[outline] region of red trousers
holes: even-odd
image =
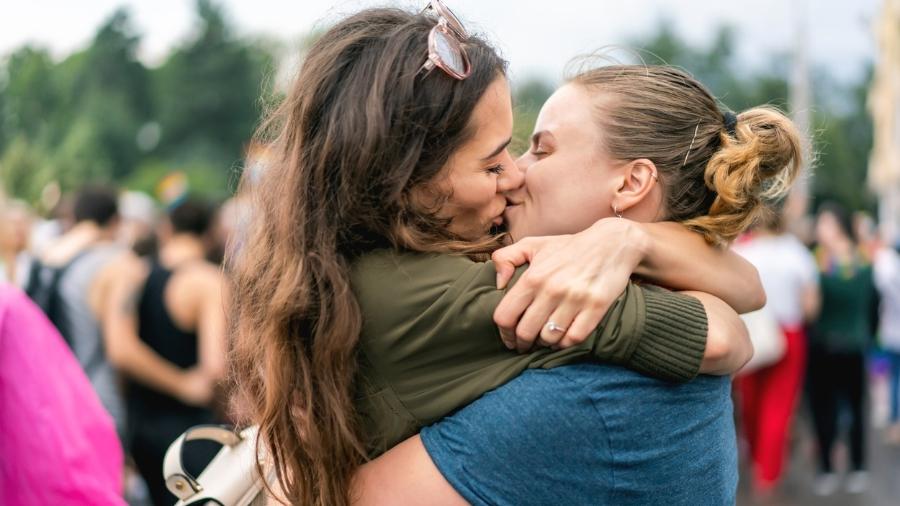
[[[758,487],[765,489],[776,485],[781,475],[786,451],[788,431],[802,386],[805,371],[807,350],[806,336],[802,327],[792,328],[782,327],[786,340],[785,354],[777,363],[738,378],[737,387],[739,393],[743,426]]]

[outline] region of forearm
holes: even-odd
[[[379,457],[363,465],[354,475],[351,494],[353,506],[395,504],[414,505],[418,504],[431,506],[440,505],[450,506],[468,504],[441,474],[426,451],[420,437],[416,435],[401,443]]]
[[[752,346],[746,326],[732,308],[716,297],[700,292],[683,292],[701,301],[706,312],[708,320],[708,330],[707,343],[700,369],[700,373],[712,375],[726,375],[735,373],[749,361],[753,353]]]
[[[158,391],[169,394],[174,397],[180,397],[180,388],[184,381],[184,371],[170,362],[161,357],[157,353],[141,342],[136,342],[125,346],[112,362],[120,370],[126,374],[132,379]]]
[[[141,340],[138,334],[137,307],[145,277],[142,264],[138,262],[122,264],[121,272],[114,273],[112,285],[108,292],[102,312],[103,336],[107,358],[112,365],[133,379],[155,389],[177,397],[184,382],[184,373],[180,368],[163,358]]]
[[[696,298],[649,286],[637,286],[632,284],[612,308],[591,338],[597,340],[592,345],[594,359],[602,361],[616,363],[646,375],[669,381],[686,381],[692,379],[700,370],[706,344],[708,329],[706,312],[703,306]]]
[[[756,268],[739,255],[727,249],[716,248],[706,243],[701,236],[676,223],[666,222],[637,224],[647,237],[639,244],[644,257],[636,270],[635,274],[661,285],[677,290],[694,290],[717,296],[741,314],[761,308],[765,303],[765,295]]]

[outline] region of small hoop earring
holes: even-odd
[[[613,207],[614,215],[619,218],[622,218],[622,216],[618,209],[616,205],[611,206]]]

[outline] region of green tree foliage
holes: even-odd
[[[514,107],[515,116],[513,138],[510,149],[515,156],[529,149],[530,139],[540,108],[553,91],[553,87],[546,82],[536,78],[531,78],[518,85],[515,90]]]
[[[217,166],[222,175],[218,183],[223,189],[229,175],[229,169],[239,164],[260,115],[259,98],[263,91],[263,82],[271,67],[271,58],[262,48],[239,39],[233,35],[221,9],[207,0],[197,0],[197,10],[201,28],[196,37],[174,51],[160,68],[154,70],[153,77],[161,135],[158,154],[178,164]]]
[[[26,46],[9,55],[5,64],[5,77],[2,88],[3,104],[3,129],[11,138],[16,134],[24,135],[31,139],[35,139],[45,134],[47,119],[59,109],[60,95],[56,87],[54,65],[48,53],[41,49]]]
[[[222,10],[209,0],[196,0],[199,31],[172,52],[160,67],[148,69],[135,56],[141,39],[133,28],[128,10],[118,9],[100,26],[88,47],[56,63],[44,49],[25,46],[0,61],[0,174],[5,192],[34,201],[48,182],[57,181],[65,191],[89,182],[114,182],[138,185],[141,190],[152,191],[158,179],[168,171],[181,170],[188,174],[194,191],[217,197],[224,197],[259,117],[259,100],[272,60],[268,52],[255,42],[243,40],[233,33]]]

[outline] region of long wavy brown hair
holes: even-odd
[[[490,251],[498,242],[489,236],[475,245],[452,235],[434,207],[422,208],[412,197],[414,189],[437,187],[452,152],[475,134],[469,120],[477,103],[491,83],[505,74],[505,62],[483,39],[472,37],[464,44],[473,69],[471,77],[459,82],[438,70],[420,74],[426,55],[428,34],[437,21],[427,16],[394,9],[371,9],[342,20],[325,33],[311,48],[289,93],[257,133],[260,141],[270,148],[260,179],[244,178],[241,191],[250,206],[250,219],[239,250],[228,261],[233,307],[230,361],[233,406],[240,422],[260,425],[260,440],[277,475],[280,496],[293,504],[330,506],[348,504],[351,474],[367,458],[365,438],[360,432],[354,406],[357,346],[362,324],[361,310],[350,285],[349,269],[355,257],[380,247],[428,251],[472,253]]]

